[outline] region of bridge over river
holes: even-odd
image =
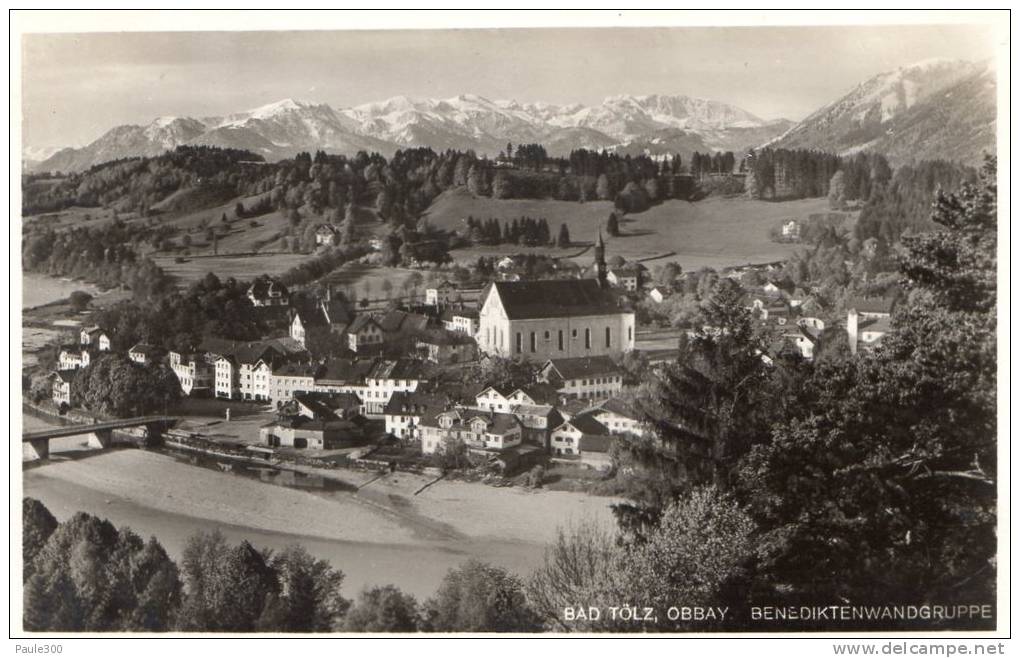
[[[171,416],[144,416],[85,424],[54,427],[43,430],[24,432],[21,440],[31,446],[31,458],[46,459],[49,455],[49,440],[72,436],[88,436],[89,446],[97,448],[106,448],[111,446],[113,431],[140,427],[144,428],[148,437],[160,436],[165,431],[175,426],[181,419]]]

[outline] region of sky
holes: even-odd
[[[799,120],[873,75],[931,57],[977,60],[992,58],[996,49],[987,28],[978,26],[870,26],[859,27],[633,28],[405,31],[157,32],[24,35],[22,45],[23,144],[29,147],[82,146],[120,124],[146,124],[159,116],[215,116],[247,110],[288,97],[345,107],[401,95],[413,97],[449,97],[464,93],[529,102],[597,104],[609,95],[680,94],[731,103],[766,119],[783,118]]]

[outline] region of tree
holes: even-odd
[[[838,170],[831,178],[829,184],[828,202],[831,209],[838,210],[843,210],[846,206],[846,191],[845,176],[843,170]]]
[[[575,631],[613,630],[613,622],[608,617],[597,620],[581,620],[569,622],[564,619],[563,611],[583,601],[585,606],[607,608],[626,598],[622,595],[624,590],[621,550],[612,534],[596,523],[589,521],[567,529],[558,528],[556,541],[545,552],[542,566],[537,569],[529,581],[527,589],[528,599],[549,630]]]
[[[810,413],[795,414],[774,428],[772,441],[753,450],[743,469],[742,480],[753,516],[764,526],[761,579],[780,584],[790,600],[841,600],[888,605],[953,596],[978,601],[994,601],[996,561],[996,191],[994,160],[987,162],[979,185],[965,184],[956,195],[937,195],[931,218],[940,229],[905,239],[900,269],[910,296],[893,313],[893,329],[875,352],[820,365],[804,390],[810,394],[803,405]]]
[[[302,546],[294,544],[272,557],[270,565],[279,581],[280,593],[271,595],[261,616],[259,626],[261,630],[299,633],[326,632],[334,630],[350,606],[350,602],[342,597],[340,589],[345,575],[332,567],[328,561],[315,559]]]
[[[165,364],[160,363],[144,366],[131,361],[122,354],[109,354],[97,358],[77,373],[73,392],[72,403],[103,414],[125,417],[165,411],[177,403],[181,396],[180,384],[175,373]]]
[[[537,615],[528,605],[522,584],[519,579],[502,568],[471,560],[460,567],[449,571],[433,598],[429,599],[425,605],[426,629],[434,632],[535,632],[541,630],[541,623]]]
[[[560,248],[569,248],[571,245],[571,240],[569,230],[565,222],[560,228],[557,240],[557,246]]]
[[[623,528],[639,534],[656,519],[668,503],[694,486],[712,484],[727,488],[740,459],[751,447],[767,439],[771,414],[778,412],[772,396],[778,394],[769,386],[770,370],[761,357],[764,349],[748,311],[743,307],[741,290],[733,280],[723,279],[714,288],[702,311],[702,327],[692,337],[680,339],[678,360],[667,366],[654,384],[656,391],[641,404],[657,440],[642,440],[628,444],[627,451],[637,465],[632,502],[617,505],[614,509]]]
[[[79,512],[65,522],[58,525],[33,561],[34,572],[24,585],[24,625],[28,631],[167,631],[179,603],[181,588],[176,566],[155,539],[144,542],[127,528],[118,530],[107,521]]]
[[[596,182],[595,193],[599,200],[609,200],[613,198],[613,189],[607,176],[604,173],[599,175]]]
[[[49,510],[37,499],[25,497],[23,501],[22,530],[23,534],[23,582],[27,581],[34,572],[32,565],[34,559],[42,550],[50,536],[57,527],[58,522]]]
[[[421,620],[417,602],[413,596],[404,593],[392,585],[364,589],[343,621],[342,630],[347,632],[404,633],[417,631]]]
[[[649,532],[646,539],[625,549],[621,567],[625,572],[626,600],[661,611],[680,601],[692,606],[729,605],[730,587],[744,588],[749,575],[747,568],[757,546],[753,539],[754,525],[749,516],[732,497],[722,494],[713,487],[701,487],[668,506],[654,529]],[[691,628],[691,622],[671,621],[660,612],[657,621],[646,623],[646,630],[678,630]],[[698,629],[704,629],[704,622],[696,622]]]
[[[85,310],[93,299],[93,296],[85,291],[75,290],[70,295],[68,299],[70,305],[75,312],[79,313]]]
[[[613,237],[618,237],[620,233],[619,232],[619,222],[616,214],[611,212],[608,219],[606,227],[608,234]]]
[[[190,537],[184,549],[182,564],[187,594],[182,606],[178,622],[178,630],[196,632],[251,632],[259,628],[267,604],[275,601],[280,592],[279,582],[264,556],[246,541],[235,547],[229,546],[222,534],[216,531],[212,533],[200,533]]]
[[[508,175],[501,171],[496,174],[492,184],[492,198],[497,199],[504,199],[513,197],[513,189],[512,182]]]

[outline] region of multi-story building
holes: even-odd
[[[276,306],[285,306],[289,305],[290,296],[287,288],[277,279],[267,275],[263,275],[254,280],[247,291],[247,295],[252,304],[257,307]]]
[[[423,454],[432,454],[440,450],[446,442],[458,440],[463,442],[471,454],[495,454],[505,449],[519,445],[522,440],[522,428],[520,423],[513,415],[509,414],[471,409],[458,408],[443,411],[422,418],[419,428]]]
[[[156,351],[155,347],[151,345],[143,343],[138,343],[130,348],[128,354],[130,360],[141,365],[147,365],[153,362]]]
[[[168,355],[169,364],[179,380],[183,394],[189,396],[207,395],[213,392],[215,383],[215,376],[214,369],[203,354],[183,354],[177,351],[171,351]]]
[[[847,305],[847,332],[851,353],[856,355],[860,349],[870,350],[877,346],[883,338],[891,329],[891,314],[896,300],[892,297],[884,298],[860,298],[852,299]]]
[[[619,393],[623,387],[623,372],[610,357],[585,357],[548,360],[539,373],[539,378],[555,387],[559,394],[566,398],[594,399],[611,397]]]

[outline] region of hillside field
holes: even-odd
[[[810,214],[829,212],[827,200],[823,198],[778,202],[756,201],[741,197],[711,198],[697,202],[669,200],[642,213],[624,216],[620,223],[621,236],[613,238],[607,235],[603,226],[614,206],[605,201],[583,203],[552,200],[498,200],[474,197],[463,189],[444,192],[427,211],[427,219],[435,226],[450,230],[464,230],[467,216],[485,220],[491,217],[509,221],[522,215],[546,219],[554,236],[558,233],[560,224],[566,223],[574,244],[569,251],[546,247],[529,249],[508,245],[457,250],[453,255],[457,260],[470,261],[478,256],[533,251],[561,257],[578,252],[577,247],[592,243],[601,225],[609,256],[620,255],[629,260],[643,259],[675,252],[668,260],[677,261],[686,271],[706,267],[720,268],[728,266],[783,260],[795,252],[799,245],[771,242],[768,231],[782,222],[792,219],[806,219]],[[585,252],[575,260],[585,264],[590,262],[591,252]]]

